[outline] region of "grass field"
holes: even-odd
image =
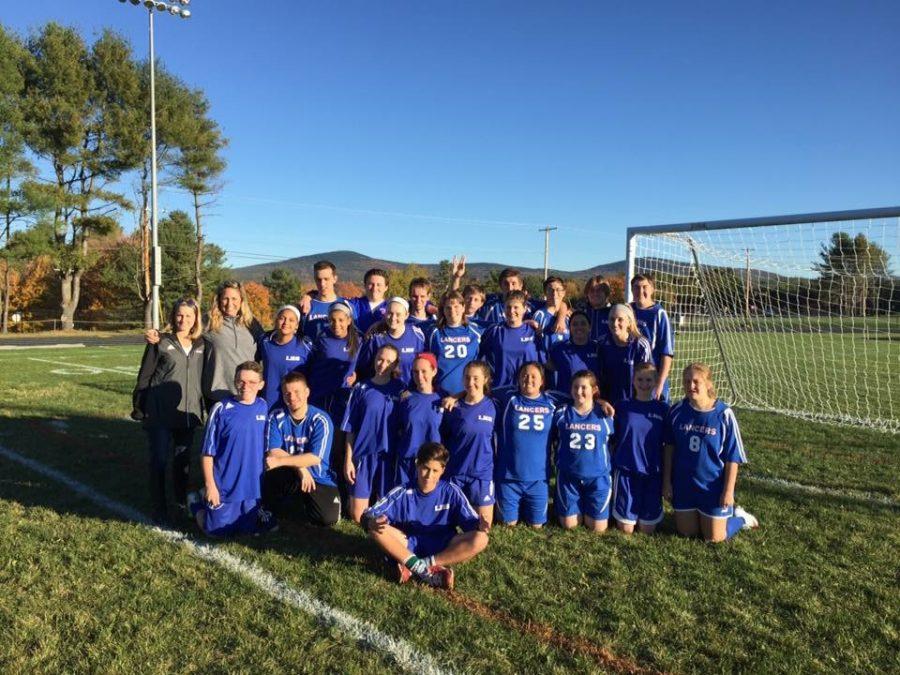
[[[897,589],[900,500],[900,450],[896,436],[860,429],[831,427],[739,409],[738,413],[751,462],[738,485],[738,501],[759,517],[763,527],[718,547],[674,537],[668,518],[659,536],[590,535],[584,532],[495,528],[486,554],[457,570],[457,587],[453,594],[394,584],[381,577],[379,559],[360,531],[345,522],[331,532],[291,525],[266,538],[215,544],[215,549],[232,555],[395,638],[403,638],[447,670],[475,672],[607,671],[896,672],[900,669],[900,594]],[[42,474],[0,456],[0,672],[211,671],[390,672],[398,662],[333,624],[272,598],[236,574],[80,496]],[[140,347],[0,351],[0,446],[62,472],[129,507],[148,512],[145,482],[146,449],[140,427],[127,418]],[[839,492],[809,493],[762,480],[773,477]]]

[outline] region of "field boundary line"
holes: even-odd
[[[58,366],[82,368],[86,370],[90,370],[120,374],[134,375],[136,371],[133,369],[127,370],[128,366],[123,366],[119,368],[108,368],[99,366],[83,364],[72,362],[56,361],[34,357],[26,357],[31,361],[42,362]]]
[[[126,519],[148,527],[151,532],[170,543],[183,545],[196,557],[218,565],[243,578],[275,599],[300,610],[325,623],[335,625],[350,637],[386,654],[403,670],[413,673],[430,673],[436,675],[449,672],[439,666],[434,659],[405,640],[385,634],[371,624],[333,607],[302,590],[293,587],[253,563],[175,530],[153,526],[145,515],[136,509],[109,497],[60,471],[0,445],[0,456],[61,484],[76,494],[101,507]]]
[[[70,343],[48,344],[35,345],[2,343],[0,346],[0,351],[30,350],[39,349],[56,349],[79,348],[84,348],[86,344],[80,343]]]
[[[900,502],[889,497],[868,492],[855,490],[850,488],[844,489],[811,485],[768,476],[745,474],[741,479],[749,482],[778,487],[791,491],[824,496],[829,496],[854,501],[859,501],[872,504],[889,506],[900,509]]]

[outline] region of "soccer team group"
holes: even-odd
[[[277,311],[274,330],[266,333],[254,318],[240,282],[223,283],[204,325],[197,302],[188,298],[174,303],[166,332],[149,331],[134,396],[133,418],[143,421],[150,447],[150,493],[156,522],[168,522],[165,473],[171,460],[175,499],[209,536],[228,536],[271,531],[279,519],[297,518],[322,527],[336,524],[344,511],[364,528],[396,568],[399,578],[444,588],[453,587],[453,567],[484,551],[493,521],[541,527],[547,522],[553,476],[553,509],[561,527],[605,531],[611,516],[621,531],[652,533],[663,518],[663,498],[673,505],[677,533],[718,543],[759,524],[733,498],[739,465],[747,460],[732,408],[717,398],[709,367],[695,362],[682,371],[683,398],[670,406],[668,392],[675,338],[665,310],[653,299],[654,279],[642,274],[631,279],[634,303],[609,305],[610,286],[600,276],[587,280],[584,306],[573,310],[566,301],[564,280],[551,276],[543,283],[543,299],[528,298],[520,272],[509,268],[500,273],[500,294],[487,294],[478,284],[463,285],[465,258],[453,260],[451,288],[435,299],[428,279],[413,279],[405,296],[388,297],[389,272],[373,268],[364,275],[365,295],[346,299],[335,294],[338,272],[329,260],[313,266],[316,290]],[[195,431],[204,426],[201,459],[203,490],[188,493],[190,452]]]

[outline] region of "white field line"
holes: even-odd
[[[126,519],[147,526],[150,531],[170,543],[183,545],[189,552],[197,557],[220,566],[241,577],[279,601],[296,608],[325,623],[334,625],[350,637],[386,654],[403,670],[413,673],[431,673],[436,675],[447,672],[429,656],[405,640],[385,634],[372,625],[325,603],[302,590],[292,587],[255,564],[210,544],[198,541],[181,532],[170,529],[151,526],[146,516],[132,507],[112,499],[61,472],[42,463],[0,446],[1,456],[63,485],[76,494],[101,507]]]
[[[62,343],[60,344],[30,345],[22,345],[8,344],[0,345],[0,351],[47,349],[56,349],[79,348],[85,347],[84,343]]]
[[[94,365],[81,364],[69,361],[57,361],[33,357],[26,357],[31,361],[47,363],[53,365],[59,366],[81,368],[87,371],[110,372],[118,374],[125,374],[132,375],[136,374],[137,369],[124,366],[121,367],[107,368]],[[84,374],[98,374],[96,373],[86,373]]]
[[[833,488],[803,484],[778,478],[745,474],[740,480],[783,488],[787,490],[817,495],[829,496],[873,504],[900,507],[900,502],[894,500],[889,497],[868,492],[846,489]]]

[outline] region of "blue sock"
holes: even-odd
[[[742,529],[745,523],[743,518],[733,516],[728,519],[726,525],[726,539],[731,539]]]

